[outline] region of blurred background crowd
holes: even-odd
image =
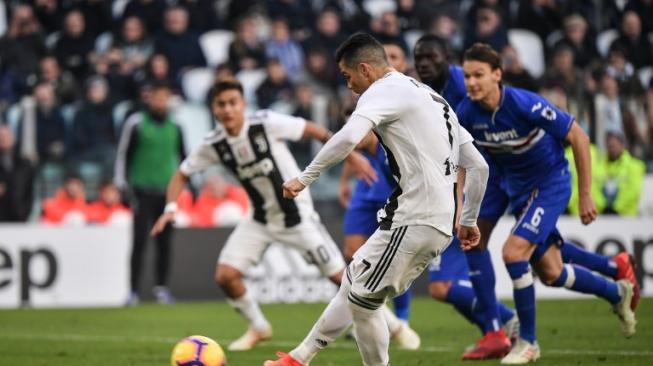
[[[269,108],[310,119],[336,130],[343,124],[343,110],[354,102],[334,62],[334,50],[354,31],[369,31],[383,42],[399,45],[412,61],[412,48],[419,37],[430,32],[449,41],[452,63],[458,63],[465,48],[476,42],[487,42],[503,55],[505,83],[540,93],[575,116],[592,140],[595,197],[602,212],[637,216],[642,182],[646,171],[653,171],[653,0],[312,0],[51,0],[9,1],[0,2],[0,221],[29,221],[89,223],[123,222],[130,216],[128,186],[114,179],[114,164],[125,121],[133,114],[150,108],[152,85],[165,83],[171,87],[168,116],[183,132],[183,145],[187,154],[214,125],[206,104],[206,92],[216,78],[234,76],[243,83],[250,109]],[[186,226],[230,225],[247,212],[247,197],[217,170],[195,178],[180,202]],[[312,191],[317,200],[336,200],[338,170],[320,179]],[[306,164],[319,147],[310,142],[291,145],[300,165]]]

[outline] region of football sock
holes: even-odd
[[[557,287],[564,287],[579,292],[596,295],[605,299],[612,304],[618,303],[621,298],[619,294],[618,285],[613,281],[591,272],[585,268],[577,265],[565,264],[558,279],[551,285]]]
[[[235,299],[227,299],[228,303],[234,308],[247,320],[254,330],[261,331],[265,331],[269,330],[271,326],[263,314],[258,304],[250,294],[248,290],[242,297]]]
[[[388,350],[389,346],[390,336],[382,309],[371,310],[355,303],[350,300],[349,305],[353,318],[354,326],[354,331],[356,338],[358,347],[363,360],[363,365],[388,365],[389,361],[389,355]]]
[[[387,305],[383,304],[380,309],[383,315],[389,331],[392,334],[398,331],[402,325],[402,321],[389,309]]]
[[[455,280],[450,287],[445,298],[445,302],[452,304],[457,311],[472,323],[478,326],[483,333],[484,328],[482,318],[482,314],[478,309],[478,304],[475,304],[476,298],[473,288],[461,285]]]
[[[408,288],[404,293],[398,296],[393,299],[394,307],[394,311],[397,317],[403,321],[408,322],[410,314],[410,305],[412,297],[412,289]]]
[[[506,267],[513,282],[513,293],[516,309],[520,322],[520,337],[533,344],[536,338],[535,332],[536,324],[536,319],[535,292],[533,282],[533,278],[529,263],[526,260],[512,263],[506,263]]]
[[[588,251],[570,242],[566,241],[564,243],[560,248],[562,257],[564,263],[572,263],[600,273],[611,278],[615,278],[617,274],[617,266],[611,258]]]
[[[497,303],[501,324],[503,325],[515,316],[515,311],[507,306],[501,302]]]
[[[348,281],[344,279],[337,294],[330,302],[305,339],[294,349],[289,353],[293,358],[305,365],[309,363],[315,356],[318,352],[326,347],[338,337],[352,322],[352,316],[348,304],[347,296],[350,290],[350,285]]]
[[[488,250],[474,250],[465,252],[470,271],[470,279],[473,285],[477,300],[477,305],[479,310],[482,314],[484,332],[496,331],[500,329],[500,325],[497,306],[497,299],[495,291],[495,277],[490,254]]]

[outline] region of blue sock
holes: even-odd
[[[473,250],[465,252],[470,271],[470,279],[473,285],[477,300],[477,305],[479,310],[482,314],[484,333],[499,330],[500,326],[495,289],[495,276],[489,251],[487,250]]]
[[[565,264],[559,277],[552,285],[556,287],[564,287],[579,292],[596,295],[607,300],[612,304],[618,303],[621,298],[618,290],[618,286],[615,282],[593,273],[583,267],[577,265]]]
[[[617,265],[608,257],[588,251],[570,242],[565,241],[561,248],[562,259],[564,263],[572,263],[600,273],[611,278],[615,278],[617,274]]]
[[[410,307],[412,296],[412,288],[408,288],[404,293],[398,296],[393,299],[394,306],[394,310],[397,317],[402,320],[407,321],[409,320],[410,312]]]
[[[516,312],[504,304],[500,302],[497,303],[499,313],[499,317],[502,325],[503,325],[511,319],[512,319]]]
[[[472,323],[478,326],[482,333],[484,329],[482,319],[482,314],[476,310],[475,302],[476,298],[473,288],[461,285],[454,281],[448,291],[445,300],[445,302],[452,304],[456,310]]]
[[[534,344],[536,338],[535,332],[536,326],[536,314],[535,293],[532,273],[528,261],[519,261],[521,262],[506,263],[506,267],[513,282],[513,294],[516,308],[520,322],[520,337]]]

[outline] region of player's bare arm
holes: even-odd
[[[589,138],[575,120],[566,137],[566,141],[571,143],[575,164],[577,168],[578,176],[579,202],[579,212],[582,223],[587,225],[596,219],[598,213],[594,202],[591,196],[591,161],[589,145]]]
[[[177,170],[171,179],[167,187],[166,198],[166,205],[164,211],[150,231],[150,236],[155,236],[162,232],[169,223],[173,222],[176,212],[176,203],[177,199],[188,182],[188,177],[183,174],[180,170]]]

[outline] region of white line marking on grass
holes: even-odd
[[[176,337],[152,336],[140,336],[136,335],[130,336],[104,335],[70,334],[0,334],[0,339],[10,339],[52,341],[93,342],[129,342],[166,344],[173,345],[182,338]],[[611,356],[653,357],[653,351],[633,351],[611,350],[567,349],[545,349],[543,354],[578,355],[583,355],[598,356],[602,355]],[[425,346],[414,352],[438,353],[443,353],[454,352],[463,349],[458,347],[442,346],[438,347],[434,346]],[[263,342],[260,347],[275,347],[281,349],[295,347],[298,342],[284,341]],[[356,350],[356,345],[352,342],[340,342],[329,345],[329,348],[339,349]],[[220,340],[224,344],[228,344],[232,340]]]

